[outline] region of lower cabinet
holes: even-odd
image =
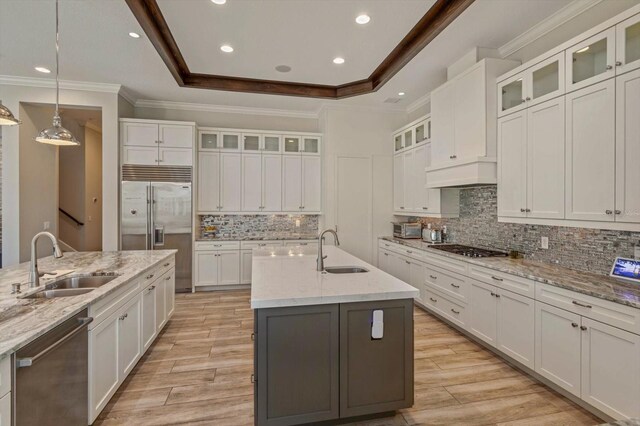
[[[159,291],[153,283],[142,290],[142,324],[141,328],[143,345],[143,351],[149,348],[153,342],[157,334],[156,319],[156,293]]]
[[[256,425],[290,425],[323,421],[395,410],[413,405],[413,301],[409,299],[385,301],[264,309],[255,312],[256,332]],[[374,310],[383,310],[383,338],[373,339],[371,335],[371,321]]]
[[[252,262],[252,250],[242,250],[240,256],[240,284],[251,284]]]
[[[536,371],[540,374],[607,414],[618,419],[640,417],[640,336],[541,302],[536,302]]]
[[[133,368],[139,359],[142,353],[141,346],[142,337],[141,332],[141,296],[137,295],[121,310],[121,315],[118,316],[118,364],[120,377],[126,377]]]
[[[0,398],[0,425],[4,426],[5,425],[11,425],[12,413],[12,398],[11,393],[7,393],[7,394]]]
[[[196,251],[195,255],[196,273],[195,286],[204,286],[235,285],[240,284],[240,250],[218,250],[210,251]]]

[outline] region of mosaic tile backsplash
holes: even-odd
[[[229,239],[243,239],[252,238],[279,239],[303,237],[315,238],[318,233],[319,216],[315,215],[208,215],[200,217],[200,238],[213,238],[212,233],[206,231],[207,227],[216,226],[215,237]]]
[[[640,239],[640,232],[621,231],[506,223],[499,223],[497,219],[497,187],[492,185],[461,189],[460,195],[460,218],[446,219],[418,218],[424,224],[431,223],[435,227],[440,228],[446,224],[450,242],[486,248],[492,248],[506,251],[517,250],[524,254],[525,258],[544,262],[553,263],[576,270],[607,275],[616,256],[633,257],[634,247]],[[540,248],[542,235],[549,238],[549,249]]]

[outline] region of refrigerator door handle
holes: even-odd
[[[160,225],[154,225],[154,234],[153,232],[154,247],[163,246],[164,246],[165,242],[164,239],[165,231],[165,227]]]
[[[147,216],[146,218],[147,222],[146,226],[145,245],[147,250],[151,248],[150,235],[151,237],[151,220],[152,202],[151,187],[149,184],[146,188],[147,196]]]
[[[152,250],[156,244],[155,239],[155,197],[153,184],[150,184],[149,187],[150,198],[149,215],[148,217],[149,225],[148,229],[150,242],[148,249]]]

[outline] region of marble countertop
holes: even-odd
[[[73,270],[73,274],[101,272],[111,272],[119,275],[116,279],[90,292],[78,296],[46,299],[34,299],[18,298],[38,291],[28,287],[28,262],[0,269],[0,359],[32,341],[97,301],[101,299],[175,254],[176,250],[155,250],[149,251],[98,252],[67,252],[60,260],[49,257],[38,260],[39,271],[50,271]],[[22,283],[21,295],[11,294],[12,283]],[[41,287],[55,279],[42,277]]]
[[[325,267],[334,266],[357,266],[366,268],[370,272],[362,273],[338,274],[323,273],[316,271],[317,252],[315,247],[257,249],[253,252],[251,298],[251,309],[370,301],[415,298],[420,294],[417,289],[334,246],[324,246],[324,253],[327,257],[325,261]]]
[[[201,236],[195,239],[197,241],[257,241],[270,240],[277,241],[284,240],[314,240],[318,238],[318,236],[314,234],[294,234],[290,235],[272,235],[256,236],[234,237],[205,237]]]
[[[577,271],[552,264],[523,259],[513,259],[505,257],[470,258],[435,249],[432,244],[425,243],[420,240],[406,240],[390,237],[381,237],[385,240],[425,251],[430,253],[465,261],[469,263],[485,267],[562,288],[640,309],[640,286],[606,276]]]
[[[634,419],[619,420],[609,423],[603,424],[600,426],[640,426],[640,418],[636,418]]]

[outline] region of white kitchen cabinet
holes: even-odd
[[[242,136],[242,151],[251,153],[252,152],[260,152],[263,147],[263,138],[261,134],[257,134],[243,133]]]
[[[496,292],[497,308],[497,343],[496,348],[517,361],[532,369],[535,369],[535,303],[533,299],[508,291],[498,288]]]
[[[535,318],[536,323],[535,336],[535,371],[580,398],[581,390],[581,332],[580,328],[581,316],[537,301],[534,306],[536,311]]]
[[[454,155],[455,159],[473,158],[487,155],[487,95],[486,68],[477,66],[466,72],[461,74],[454,85]],[[464,123],[459,123],[460,119]]]
[[[277,212],[282,210],[282,156],[278,154],[242,154],[242,210],[246,212]]]
[[[282,156],[273,154],[262,154],[262,173],[261,177],[262,187],[262,211],[267,212],[278,212],[282,210]]]
[[[149,122],[122,122],[120,127],[122,144],[124,146],[141,146],[154,147],[157,149],[159,138],[159,128],[157,123]]]
[[[171,318],[175,310],[175,268],[173,268],[170,273],[168,273],[165,279],[165,319],[164,324]]]
[[[616,25],[616,67],[617,65],[616,73],[619,75],[631,71],[640,67],[640,14],[637,14]]]
[[[174,279],[174,273],[175,272],[171,271],[164,274],[156,280],[155,296],[156,308],[156,318],[155,320],[157,332],[159,333],[167,322],[167,298],[166,285],[168,281]]]
[[[193,149],[193,143],[194,131],[193,126],[166,124],[159,124],[159,143],[161,147],[167,147],[184,148]]]
[[[497,288],[474,280],[470,281],[471,294],[469,308],[470,314],[469,316],[468,329],[471,333],[494,347],[497,346],[497,300],[496,296],[497,292]]]
[[[431,111],[432,131],[432,142],[439,141],[436,143],[432,143],[432,164],[445,164],[450,161],[455,152],[454,140],[455,136],[454,109],[454,81],[450,81],[439,87],[431,93]]]
[[[252,276],[252,250],[242,250],[240,253],[240,284],[250,284]]]
[[[617,419],[640,417],[640,336],[619,329],[584,317],[581,324],[582,336],[582,352],[581,398],[588,403]]]
[[[405,194],[404,189],[405,185],[404,181],[405,177],[405,172],[404,157],[403,153],[394,154],[393,186],[394,189],[393,194],[393,205],[394,211],[399,212],[405,209],[404,202],[404,196]]]
[[[199,213],[209,213],[219,211],[220,207],[220,154],[216,152],[200,152],[198,158],[198,190],[197,209]]]
[[[378,263],[377,267],[383,271],[392,275],[391,269],[390,258],[390,252],[387,250],[380,248],[379,247],[378,254]]]
[[[302,177],[302,157],[298,155],[283,155],[282,161],[283,161],[282,206],[283,211],[296,212],[301,211],[302,203],[303,180]]]
[[[158,290],[155,284],[149,284],[142,292],[142,323],[141,327],[143,351],[146,351],[152,344],[157,334],[156,319],[156,293]]]
[[[241,158],[242,158],[242,211],[251,211],[256,212],[261,211],[263,206],[262,201],[262,154],[248,154],[244,153]]]
[[[212,130],[208,130],[200,129],[198,132],[198,151],[217,151],[219,147],[220,135],[219,131]]]
[[[566,203],[566,218],[580,220],[613,221],[615,205],[615,79],[610,79],[570,93],[566,95],[566,163],[565,167]]]
[[[321,138],[318,136],[304,135],[306,136],[290,135],[284,135],[284,153],[288,154],[299,153],[302,155],[309,156],[320,155],[321,151]]]
[[[498,119],[498,216],[517,217],[526,217],[527,200],[527,110],[521,110]]]
[[[424,263],[412,259],[408,260],[409,276],[408,284],[416,288],[420,291],[420,299],[424,304],[423,298],[425,294],[425,283],[426,267]]]
[[[567,92],[575,91],[610,78],[615,75],[615,27],[612,27],[600,33],[588,38],[573,46],[565,51],[566,59],[566,88]]]
[[[119,352],[118,347],[119,316],[120,312],[116,312],[89,331],[89,375],[90,379],[89,390],[89,423],[92,423],[100,412],[106,405],[112,396],[116,391],[120,383],[118,356]]]
[[[241,154],[223,152],[220,156],[220,211],[225,212],[237,212],[241,210],[241,198],[242,166],[241,162],[242,158]]]
[[[615,211],[616,222],[640,223],[640,168],[640,69],[616,77],[616,137],[615,144],[616,148]],[[640,25],[640,21],[634,25]],[[640,28],[635,31],[640,32]]]
[[[520,73],[498,83],[498,117],[517,112],[527,107],[525,98],[526,96],[525,78],[527,71]]]
[[[262,142],[263,143],[262,150],[263,152],[274,153],[282,153],[282,136],[278,135],[268,134],[264,134]]]
[[[158,146],[149,147],[151,146],[122,146],[122,160],[123,164],[138,165],[158,165]]]
[[[12,398],[11,393],[8,393],[0,398],[0,426],[10,426],[12,417]]]
[[[403,191],[404,191],[403,198],[403,204],[400,208],[406,212],[414,212],[414,197],[416,186],[414,168],[415,149],[411,149],[403,152]]]
[[[426,167],[428,163],[430,155],[430,144],[423,144],[413,149],[413,155],[411,163],[411,178],[410,185],[412,193],[412,211],[418,213],[425,213],[429,211],[430,203],[430,196],[433,191],[438,192],[440,191],[426,188]],[[435,195],[432,200],[435,202]]]
[[[158,153],[158,164],[161,165],[184,166],[191,166],[193,163],[193,153],[192,149],[188,148],[179,148],[160,146]]]
[[[302,150],[302,138],[299,136],[285,135],[283,139],[283,143],[284,147],[283,152],[287,154],[300,153]]]
[[[208,286],[229,285],[235,285],[240,284],[240,250],[195,250],[195,267],[196,273],[194,285],[198,287]]]
[[[221,151],[241,151],[241,134],[236,132],[220,131],[220,140],[218,146]]]
[[[321,148],[321,138],[314,136],[302,136],[302,155],[319,155]]]
[[[130,300],[119,312],[118,321],[118,371],[119,377],[124,378],[130,373],[142,355],[141,320],[141,296],[137,295]]]
[[[401,132],[400,133],[394,134],[393,138],[394,142],[394,152],[398,152],[404,149],[404,134],[405,133]]]
[[[313,156],[311,157],[303,157],[302,162],[303,172],[302,170],[303,180],[302,210],[306,213],[320,213],[321,209],[321,199],[322,195],[321,190],[321,158],[317,156]]]
[[[219,274],[218,279],[218,285],[234,285],[240,283],[240,255],[238,251],[220,251],[218,254],[218,261],[219,265],[218,270]]]

